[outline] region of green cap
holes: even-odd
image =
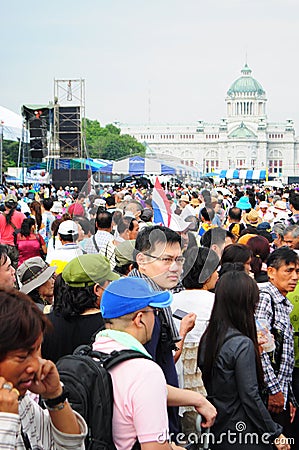
[[[62,273],[62,277],[67,284],[72,287],[82,287],[91,286],[97,283],[102,283],[106,281],[112,281],[118,279],[119,275],[111,271],[109,260],[104,256],[97,254],[83,254],[71,260],[65,267]]]
[[[115,257],[116,265],[120,267],[125,265],[128,264],[132,264],[135,260],[135,255],[136,251],[135,248],[135,240],[125,240],[116,246],[115,251]]]

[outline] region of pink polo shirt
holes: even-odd
[[[122,363],[118,365],[110,371],[113,384],[114,399],[113,422],[113,437],[117,450],[130,450],[138,437],[139,443],[154,442],[164,442],[165,436],[168,436],[167,395],[166,381],[163,373],[161,369],[155,362],[145,359],[133,359]],[[121,350],[125,348],[120,344],[107,337],[98,337],[96,342],[93,345],[94,350],[110,353],[114,350]]]

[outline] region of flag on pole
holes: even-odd
[[[157,176],[155,183],[152,196],[152,204],[154,212],[154,216],[153,221],[156,224],[160,224],[169,227],[171,218],[171,212],[170,203],[166,196],[165,192],[160,183]]]

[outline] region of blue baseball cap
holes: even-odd
[[[271,230],[271,226],[269,222],[263,222],[259,224],[258,223],[257,230],[264,230],[270,232]]]
[[[172,294],[168,291],[154,291],[144,279],[136,277],[126,277],[112,282],[104,291],[102,296],[100,308],[103,318],[108,319],[117,318],[140,310],[148,306],[155,308],[164,308],[170,305],[172,301]]]

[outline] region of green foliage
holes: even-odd
[[[3,143],[3,171],[7,171],[8,166],[9,167],[16,167],[18,162],[19,143],[17,142],[4,140]]]
[[[89,156],[93,158],[99,158],[115,160],[134,154],[145,155],[145,147],[134,138],[128,135],[120,135],[121,130],[112,124],[109,124],[102,128],[100,124],[97,120],[91,121],[93,120],[86,119],[86,143]]]

